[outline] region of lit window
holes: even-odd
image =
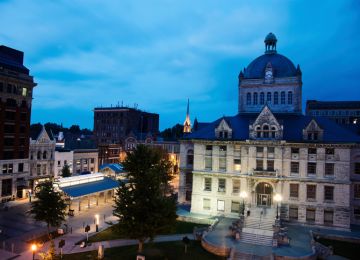
[[[22,96],[26,97],[27,93],[27,89],[26,88],[22,88]]]
[[[226,190],[226,179],[220,178],[218,180],[218,192],[225,192]]]
[[[240,180],[236,179],[234,179],[233,182],[233,188],[232,193],[239,193],[240,191]]]

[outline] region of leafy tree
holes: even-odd
[[[160,135],[165,139],[163,140],[170,141],[177,140],[183,136],[183,127],[181,124],[177,124],[171,128],[168,128],[161,132]]]
[[[80,127],[77,125],[72,125],[69,129],[70,132],[74,134],[77,134],[81,132]]]
[[[65,219],[65,213],[66,205],[64,200],[59,192],[55,191],[52,181],[47,181],[38,185],[35,189],[35,193],[37,200],[32,202],[31,205],[30,213],[36,221],[41,221],[46,222],[49,236],[51,239],[50,232],[50,227],[56,227],[60,226]]]
[[[166,153],[158,148],[152,148],[148,146],[138,145],[134,151],[128,153],[123,165],[126,172],[128,172],[127,176],[128,182],[120,182],[115,198],[114,215],[119,218],[118,231],[126,235],[130,238],[139,240],[138,247],[138,252],[142,251],[144,242],[148,237],[151,241],[157,234],[173,230],[176,220],[176,199],[169,183],[173,177],[171,173],[171,162],[169,161]]]
[[[43,260],[54,260],[56,256],[56,252],[55,245],[54,241],[51,238],[50,241],[50,245],[48,251],[46,252],[39,253],[40,258]]]
[[[62,173],[62,177],[69,177],[71,176],[70,167],[66,164],[65,164],[62,169],[61,171]]]

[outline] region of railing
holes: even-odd
[[[254,169],[253,171],[253,175],[256,176],[262,176],[277,177],[277,174],[275,170],[266,170]]]

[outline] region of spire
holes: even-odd
[[[186,118],[184,124],[183,133],[190,133],[191,131],[191,123],[189,113],[189,98],[188,100],[187,107]]]

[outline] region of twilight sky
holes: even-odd
[[[223,115],[233,115],[237,113],[237,78],[239,71],[264,52],[264,39],[267,33],[272,32],[278,37],[277,50],[292,60],[295,65],[300,64],[303,74],[303,99],[336,100],[360,100],[360,5],[358,0],[288,1],[241,1],[237,0],[217,1],[160,0],[146,1],[59,0],[55,1],[1,0],[0,5],[0,44],[25,51],[25,63],[38,84],[35,90],[32,111],[32,122],[51,122],[62,123],[66,126],[76,124],[93,129],[93,107],[121,104],[132,106],[136,103],[141,110],[160,113],[160,130],[184,122],[187,98],[190,98],[190,117],[192,122],[196,116],[199,121],[212,121]]]

